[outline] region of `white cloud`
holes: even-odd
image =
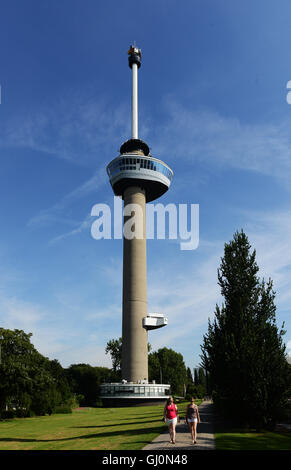
[[[82,320],[83,326],[78,332],[69,319],[69,315],[74,311],[72,303],[69,306],[68,315],[58,321],[56,312],[45,310],[39,305],[18,298],[1,295],[0,300],[0,324],[2,328],[11,329],[19,329],[32,334],[31,341],[37,350],[43,355],[52,359],[58,359],[63,367],[67,367],[71,364],[84,362],[93,365],[100,366],[111,367],[111,361],[109,356],[105,354],[105,349],[106,339],[99,333],[94,333],[92,329],[90,335],[84,327],[84,322],[92,319],[109,318],[111,315],[116,316],[116,311],[113,307],[111,314],[108,310],[103,312],[88,313]],[[75,310],[79,308],[75,306]]]
[[[0,310],[2,314],[1,322],[3,327],[10,328],[16,328],[30,330],[44,317],[44,313],[40,307],[28,302],[21,301],[14,297],[5,297],[2,295],[0,299]]]
[[[165,98],[162,109],[166,114],[165,120],[160,119],[158,124],[144,112],[143,121],[145,125],[140,134],[145,139],[149,133],[154,154],[167,156],[171,159],[187,159],[191,161],[207,161],[232,167],[256,171],[282,179],[286,182],[291,175],[291,119],[286,119],[273,123],[244,123],[234,117],[225,117],[210,109],[195,109],[183,106],[173,99]],[[117,153],[120,144],[130,136],[130,118],[129,105],[124,103],[108,105],[108,99],[70,91],[67,96],[37,110],[31,110],[27,115],[7,120],[0,130],[0,147],[23,147],[51,154],[81,165],[91,165],[101,158],[103,165],[113,152]]]
[[[40,306],[31,302],[28,302],[18,298],[5,296],[2,294],[0,297],[0,321],[3,328],[12,329],[10,330],[17,329],[23,330],[27,333],[32,333],[31,342],[43,355],[55,358],[57,354],[65,348],[62,342],[64,338],[64,333],[57,328],[46,326],[49,318],[52,318],[52,313],[46,311]]]
[[[282,323],[285,322],[286,335],[283,338],[284,343],[287,344],[287,349],[290,349],[291,325],[290,321],[291,305],[291,252],[290,248],[291,230],[291,211],[285,210],[285,211],[280,210],[261,213],[257,212],[247,212],[248,221],[246,225],[246,231],[249,237],[250,242],[256,250],[257,262],[260,269],[259,274],[261,278],[269,279],[269,276],[273,281],[273,288],[276,293],[275,302],[277,309],[276,317],[278,328],[281,328]]]
[[[67,223],[74,226],[75,229],[79,224],[79,223],[67,217],[65,211],[74,203],[80,199],[89,195],[90,193],[95,192],[103,186],[106,182],[105,175],[105,169],[102,167],[95,171],[92,177],[70,192],[62,197],[61,200],[49,208],[43,210],[38,214],[34,216],[27,222],[27,226],[33,228],[39,228],[59,221],[60,219],[63,223]]]
[[[68,367],[72,364],[85,363],[89,364],[92,366],[99,366],[111,368],[112,366],[110,355],[105,355],[105,346],[98,346],[96,343],[99,341],[92,341],[92,337],[90,342],[89,340],[89,344],[84,343],[79,347],[77,346],[68,348],[61,353],[61,357],[60,361],[63,367]]]
[[[168,155],[173,159],[177,158],[190,161],[194,164],[198,161],[204,162],[209,161],[213,164],[259,172],[265,175],[273,176],[289,184],[291,173],[291,119],[286,119],[274,124],[267,123],[259,124],[253,123],[249,124],[240,122],[239,119],[231,117],[227,118],[212,110],[195,110],[187,108],[172,100],[167,100],[165,108],[168,112],[166,121],[159,126],[158,132],[152,144],[155,151],[160,155]]]
[[[33,109],[27,111],[26,115],[20,115],[16,118],[7,119],[0,131],[0,148],[26,148],[58,157],[79,165],[91,165],[101,155],[109,151],[108,142],[119,144],[121,135],[125,138],[129,135],[130,114],[124,104],[108,107],[106,100],[85,93],[81,94],[75,91],[71,91],[61,99],[57,99],[52,103],[37,110]],[[125,114],[129,119],[124,119]]]
[[[291,230],[291,211],[285,211],[259,212],[254,211],[246,213],[247,221],[245,225],[247,234],[257,253],[257,259],[260,270],[260,275],[266,279],[270,277],[274,280],[274,290],[278,292],[277,300],[280,306],[288,309],[291,301],[291,293],[290,289],[291,281],[291,252],[290,248]]]
[[[178,157],[195,162],[209,160],[214,163],[226,165],[237,168],[252,170],[280,178],[285,181],[291,176],[291,119],[286,119],[273,123],[244,123],[234,117],[225,117],[210,109],[195,109],[184,106],[172,99],[166,98],[162,107],[166,115],[165,120],[161,119],[158,124],[144,112],[143,120],[146,124],[140,135],[145,139],[149,133],[154,154],[168,156],[172,159]],[[22,147],[45,152],[81,165],[96,162],[96,157],[105,166],[106,158],[111,155],[112,151],[117,153],[120,143],[130,137],[130,114],[128,104],[123,103],[108,105],[108,100],[74,92],[69,92],[66,97],[36,111],[32,110],[23,116],[8,120],[0,131],[0,147]]]
[[[71,230],[53,238],[49,241],[49,245],[52,245],[64,239],[82,232],[90,227],[92,223],[92,218],[90,213],[83,221],[77,224],[76,224],[75,228]]]
[[[164,272],[164,267],[153,271],[149,280],[148,291],[149,311],[164,313],[169,321],[167,326],[158,331],[158,335],[151,334],[150,342],[154,349],[164,346],[175,345],[176,342],[187,338],[187,343],[191,338],[191,334],[195,334],[198,330],[207,329],[208,318],[212,318],[216,303],[220,303],[221,299],[219,286],[217,284],[217,270],[223,251],[223,243],[218,242],[209,244],[202,259],[197,263],[195,253],[192,257],[188,256],[187,260],[183,263],[183,267],[171,265],[169,261],[167,272]],[[195,348],[200,354],[200,345],[193,342],[193,356]]]

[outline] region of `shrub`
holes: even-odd
[[[16,414],[15,410],[3,410],[1,413],[1,419],[10,419],[15,418]]]
[[[22,408],[18,408],[16,411],[16,417],[21,418],[26,417],[27,415],[27,410]]]
[[[75,407],[82,406],[85,402],[85,396],[82,394],[78,394],[77,396],[76,394],[75,400],[76,398],[77,406]]]
[[[67,405],[59,405],[54,408],[54,413],[57,414],[67,414],[72,413],[72,409],[71,406]]]

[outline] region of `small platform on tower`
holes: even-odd
[[[146,317],[143,318],[143,327],[148,330],[150,330],[157,329],[168,325],[168,320],[163,314],[159,313],[148,313]]]

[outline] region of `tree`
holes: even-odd
[[[188,366],[187,368],[187,374],[186,391],[186,397],[190,398],[190,396],[194,396],[195,395],[194,390],[195,390],[194,383],[192,375],[191,370]]]
[[[226,415],[236,417],[236,420],[259,428],[275,422],[285,404],[288,386],[288,369],[282,337],[284,333],[283,329],[278,331],[275,314],[276,310],[274,301],[275,295],[271,278],[267,283],[260,281],[257,275],[259,269],[256,262],[256,251],[251,252],[251,246],[245,234],[243,231],[234,233],[234,238],[224,248],[224,253],[218,273],[218,280],[224,300],[221,308],[216,304],[215,316],[212,324],[209,319],[207,334],[203,337],[202,354],[203,367],[209,372],[211,386],[215,402]]]
[[[207,391],[206,382],[206,377],[204,369],[201,367],[194,369],[194,381],[193,394],[195,397],[202,398],[206,395]]]
[[[70,385],[72,391],[76,397],[83,398],[80,405],[87,406],[96,406],[99,396],[99,387],[102,382],[106,381],[112,381],[112,372],[110,369],[103,367],[94,367],[88,364],[72,364],[66,371],[66,376]]]
[[[6,407],[11,408],[12,402],[26,408],[30,406],[31,402],[30,397],[33,385],[30,375],[30,371],[32,367],[32,360],[35,350],[30,341],[31,334],[27,334],[20,330],[11,330],[0,328],[1,347],[0,382],[0,414]]]
[[[199,367],[198,374],[198,385],[200,385],[206,392],[206,377],[204,369],[201,367]]]
[[[54,360],[49,361],[47,366],[50,373],[54,381],[54,383],[61,398],[60,403],[64,403],[68,401],[72,398],[72,393],[69,386],[65,371],[61,365],[58,361],[59,360],[54,359]]]
[[[194,385],[193,381],[192,372],[191,374],[191,370],[188,366],[187,369],[187,386],[191,386]]]
[[[149,371],[150,380],[155,380],[158,384],[162,379],[162,383],[171,385],[171,390],[173,394],[183,395],[184,391],[184,384],[187,384],[187,372],[185,364],[183,358],[182,354],[178,353],[171,349],[163,348],[149,354]]]
[[[106,346],[105,353],[107,354],[109,353],[111,357],[112,363],[112,367],[114,372],[117,372],[121,370],[121,365],[122,345],[122,339],[121,337],[118,339],[112,339],[108,341]]]
[[[196,368],[195,367],[194,374],[194,384],[197,386],[199,383],[198,369]]]
[[[164,383],[162,370],[159,359],[158,354],[154,352],[153,351],[150,355],[149,353],[148,361],[149,379],[151,381],[155,379],[157,383]]]
[[[71,397],[71,393],[62,368],[60,364],[56,361],[51,361],[39,353],[30,341],[32,334],[28,334],[21,330],[11,330],[0,328],[0,341],[1,351],[0,374],[0,413],[6,409],[15,411],[18,416],[27,416],[32,412],[39,415],[50,413],[54,410],[57,405],[65,404]]]

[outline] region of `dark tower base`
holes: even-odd
[[[153,406],[164,405],[167,399],[167,397],[163,398],[165,399],[155,399],[157,400],[149,399],[140,399],[136,400],[132,399],[121,399],[117,398],[113,399],[102,399],[102,403],[103,407],[115,408],[118,407],[130,407],[149,406]]]

